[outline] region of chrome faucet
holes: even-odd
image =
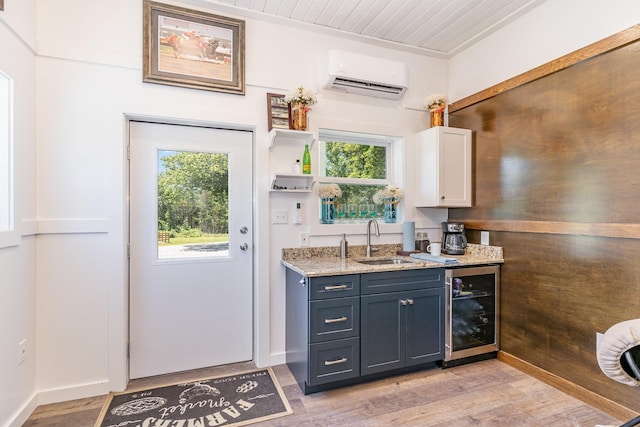
[[[366,253],[366,257],[371,257],[371,252],[374,251],[378,250],[378,248],[372,248],[370,243],[371,237],[371,223],[375,224],[375,232],[377,237],[379,237],[380,236],[379,227],[378,223],[376,219],[372,219],[368,221],[367,226],[367,238]]]

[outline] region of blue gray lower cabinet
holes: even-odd
[[[289,368],[305,394],[362,381],[432,364],[444,359],[444,320],[445,312],[444,269],[426,269],[307,278],[290,269],[286,269],[286,357]]]

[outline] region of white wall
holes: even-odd
[[[173,119],[226,123],[255,129],[256,239],[256,303],[258,307],[256,360],[263,365],[282,363],[284,346],[284,287],[280,248],[297,246],[299,231],[312,231],[311,246],[338,245],[338,236],[311,225],[315,194],[301,197],[269,194],[269,176],[276,151],[267,147],[266,92],[285,92],[300,84],[316,89],[322,61],[331,47],[404,61],[410,65],[410,89],[403,101],[394,102],[320,91],[320,103],[311,110],[311,130],[326,127],[394,135],[406,138],[401,151],[407,162],[400,174],[408,194],[412,191],[413,161],[412,134],[429,126],[427,115],[420,110],[425,95],[448,91],[454,101],[638,22],[638,5],[630,0],[605,8],[594,1],[551,0],[510,26],[485,39],[447,62],[246,18],[246,52],[246,96],[241,96],[142,83],[142,1],[96,0],[88,8],[83,0],[28,0],[6,3],[7,10],[0,14],[0,44],[16,54],[0,56],[0,69],[15,74],[21,94],[16,116],[16,172],[17,218],[24,236],[18,247],[0,249],[0,271],[4,272],[0,290],[0,424],[12,419],[16,426],[34,403],[33,394],[39,392],[39,403],[82,397],[124,387],[126,376],[126,206],[125,115],[166,117]],[[302,225],[270,225],[271,208],[292,209],[299,198],[307,214]],[[416,210],[408,199],[406,217],[437,233],[437,224],[446,217],[446,210]],[[28,362],[17,367],[17,342],[24,336],[31,344]],[[348,230],[350,244],[364,244],[363,225]],[[400,242],[399,226],[390,226],[379,242]],[[31,46],[35,50],[34,9],[37,4],[37,75]],[[297,156],[295,148],[284,156]],[[37,122],[34,100],[37,94]],[[37,174],[35,165],[37,132]],[[38,208],[36,215],[36,175]]]
[[[37,250],[35,232],[36,201],[35,164],[36,157],[35,110],[35,0],[27,0],[19,2],[6,2],[4,12],[0,12],[0,70],[14,80],[14,149],[15,233],[0,233],[0,425],[5,425],[10,419],[19,424],[35,407],[36,360],[35,355],[36,332],[35,323],[36,319],[35,306],[36,276],[35,267]],[[27,357],[24,363],[18,364],[18,342],[27,339]]]
[[[37,357],[39,403],[76,398],[124,387],[126,378],[125,349],[127,331],[126,310],[127,285],[125,252],[126,204],[125,115],[223,123],[255,129],[256,243],[256,278],[257,330],[256,360],[261,366],[284,362],[284,283],[280,261],[281,248],[297,246],[299,229],[309,227],[310,216],[302,226],[271,226],[268,215],[273,207],[291,207],[292,200],[269,194],[272,152],[267,146],[266,92],[285,93],[301,84],[317,91],[321,65],[331,47],[404,61],[410,66],[411,89],[403,101],[387,101],[320,91],[320,100],[311,113],[312,131],[322,127],[383,133],[405,137],[404,151],[411,160],[411,134],[428,127],[427,114],[421,110],[422,99],[431,92],[441,92],[446,86],[446,62],[432,59],[242,17],[246,22],[246,96],[142,83],[142,2],[126,0],[94,1],[88,9],[84,0],[41,0],[37,2],[38,29],[37,90],[38,138],[38,216]],[[410,205],[407,214],[434,228],[446,215],[446,210],[416,211]],[[325,238],[314,234],[311,245],[338,244],[335,236]],[[364,225],[353,230],[352,244],[364,243]],[[400,242],[399,226],[379,241]],[[412,165],[401,173],[410,192]],[[313,194],[303,200],[306,206],[316,202]]]
[[[456,101],[567,54],[640,23],[640,2],[633,0],[615,0],[606,4],[596,0],[547,0],[543,4],[512,23],[485,38],[451,58],[449,62],[449,88],[450,100]]]

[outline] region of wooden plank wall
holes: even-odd
[[[634,411],[640,412],[640,390],[617,383],[602,374],[596,360],[596,332],[603,332],[617,322],[640,317],[640,40],[640,25],[449,106],[449,125],[474,130],[474,208],[449,209],[449,219],[465,221],[469,242],[479,243],[479,230],[490,230],[491,244],[504,247],[505,263],[502,270],[502,314],[501,347],[505,352]]]

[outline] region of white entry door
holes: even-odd
[[[248,360],[252,359],[252,138],[251,132],[152,123],[130,122],[130,379]]]

